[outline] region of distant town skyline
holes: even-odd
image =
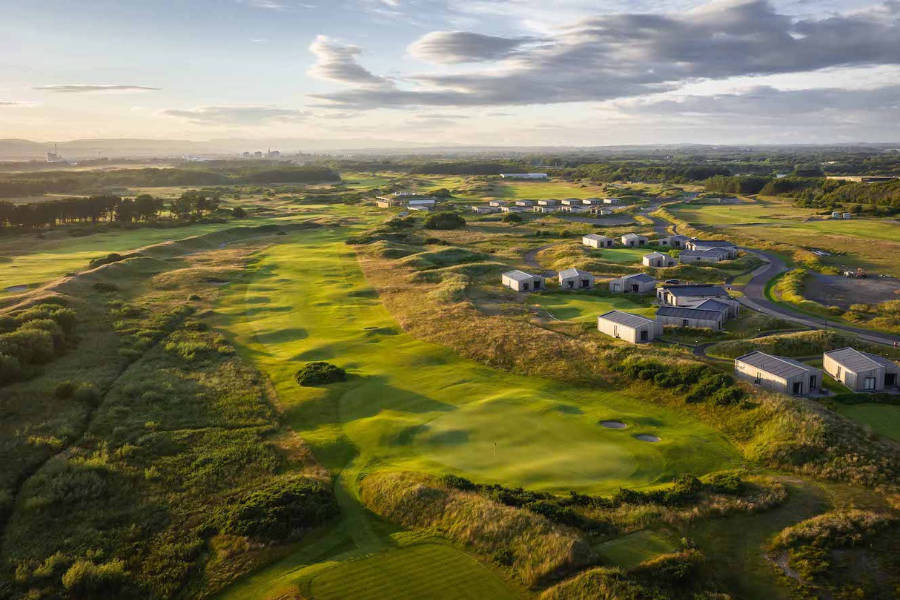
[[[49,0],[35,4],[1,0],[4,17],[0,23],[0,136],[47,142],[89,138],[135,138],[205,140],[220,138],[329,140],[330,146],[366,147],[385,142],[414,145],[569,146],[688,143],[721,144],[780,144],[900,141],[900,1],[729,0],[706,3],[677,0],[527,2],[482,0],[207,0],[142,2]]]

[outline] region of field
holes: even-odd
[[[612,310],[621,310],[652,317],[655,313],[655,307],[649,306],[649,300],[643,298],[626,295],[604,296],[580,293],[569,293],[562,292],[534,295],[531,299],[533,303],[549,313],[551,317],[560,320],[596,323],[597,316]]]
[[[875,432],[888,438],[900,442],[900,406],[871,403],[864,403],[850,405],[838,404],[837,411],[841,414],[870,428]]]

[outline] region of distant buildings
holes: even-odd
[[[642,264],[649,267],[660,268],[671,267],[677,265],[678,261],[669,255],[658,252],[652,252],[642,257]]]
[[[680,261],[684,264],[703,262],[707,262],[714,263],[723,261],[732,258],[732,252],[727,248],[711,248],[704,250],[683,250],[679,255]]]
[[[734,243],[723,240],[702,240],[694,238],[689,240],[685,244],[685,246],[688,250],[701,252],[716,249],[721,249],[725,250],[729,258],[736,258],[738,250]]]
[[[376,197],[376,205],[380,208],[405,207],[409,210],[422,211],[427,211],[432,209],[436,206],[437,199],[433,197],[413,192],[394,192],[393,194],[385,195]]]
[[[714,300],[729,307],[728,312],[729,316],[737,316],[739,309],[739,304],[720,286],[709,284],[688,284],[686,285],[666,285],[656,290],[658,302],[662,305],[695,308],[699,308],[709,300]]]
[[[500,176],[502,179],[523,180],[544,180],[548,179],[548,173],[501,173]]]
[[[663,246],[680,249],[685,247],[686,243],[692,239],[687,236],[679,235],[672,235],[659,239],[657,242],[658,245]]]
[[[649,239],[645,236],[640,235],[632,233],[628,233],[621,236],[621,242],[623,246],[628,247],[641,247],[647,245]]]

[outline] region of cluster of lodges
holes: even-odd
[[[520,270],[513,270],[502,274],[501,281],[503,285],[520,292],[544,290],[546,286],[545,277],[538,275],[533,275]],[[593,288],[595,279],[591,273],[575,268],[570,268],[559,272],[557,276],[560,289],[567,290],[588,290]]]
[[[408,210],[415,211],[429,211],[433,209],[437,202],[437,198],[412,192],[395,192],[391,194],[376,197],[376,206],[383,208],[403,207]]]
[[[823,370],[813,367],[790,358],[772,355],[759,351],[755,351],[734,359],[734,369],[738,377],[772,391],[798,396],[821,393]],[[836,381],[854,392],[878,392],[897,386],[900,367],[894,362],[878,355],[848,347],[823,353],[823,369]]]
[[[736,258],[738,253],[738,249],[735,244],[724,240],[702,240],[681,235],[671,235],[653,241],[653,245],[681,250],[677,259],[660,252],[653,252],[643,257],[643,265],[658,268],[675,266],[679,262],[684,264],[700,262],[719,262]],[[589,247],[600,249],[614,247],[617,239],[599,234],[588,234],[582,237],[582,244]],[[632,233],[627,233],[618,238],[620,245],[627,248],[638,248],[651,245],[649,238],[645,236]]]
[[[741,306],[721,286],[710,284],[665,284],[657,289],[657,281],[647,274],[635,274],[612,280],[609,285],[612,292],[642,294],[656,292],[658,307],[654,318],[615,310],[598,316],[598,330],[608,335],[633,343],[649,342],[662,335],[664,327],[702,328],[719,331],[728,319],[738,315]]]
[[[564,200],[548,199],[535,201],[526,199],[516,201],[509,203],[497,200],[491,201],[486,205],[482,204],[472,205],[471,210],[477,214],[487,214],[501,212],[527,212],[550,213],[560,212],[573,213],[589,213],[597,215],[609,215],[614,211],[611,207],[620,204],[620,198],[589,198],[583,199],[569,198]]]

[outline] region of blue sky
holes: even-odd
[[[364,146],[383,142],[421,144],[590,145],[633,143],[807,143],[842,141],[896,141],[900,135],[900,2],[720,0],[710,3],[675,0],[624,2],[570,0],[544,4],[522,0],[232,0],[0,1],[0,138],[17,137],[47,141],[94,137],[205,138],[294,138],[313,144]]]

